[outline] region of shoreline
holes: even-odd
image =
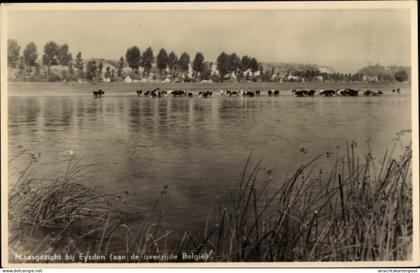
[[[376,83],[354,82],[311,82],[279,83],[267,82],[245,83],[160,83],[127,83],[121,82],[103,83],[91,84],[93,83],[61,82],[8,82],[7,96],[34,95],[91,95],[92,90],[102,89],[109,94],[116,94],[133,93],[137,90],[152,90],[157,87],[164,90],[173,89],[185,89],[191,91],[209,90],[214,92],[223,89],[242,89],[246,90],[253,89],[260,89],[263,93],[270,89],[279,89],[283,94],[286,90],[301,89],[336,89],[347,88],[362,89],[366,88],[381,89],[386,93],[390,92],[393,89],[399,88],[403,89],[404,93],[409,93],[411,83]]]

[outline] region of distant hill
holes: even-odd
[[[291,63],[286,63],[268,62],[263,62],[262,64],[265,71],[266,69],[271,70],[273,67],[276,72],[278,71],[281,74],[287,74],[287,72],[301,71],[312,70],[318,70],[321,72],[331,73],[335,73],[336,72],[333,68],[326,66],[322,66],[314,64]]]
[[[359,73],[367,76],[374,77],[389,77],[394,78],[394,76],[397,72],[401,71],[405,71],[408,75],[411,75],[411,68],[407,66],[397,66],[395,65],[386,67],[381,65],[382,64],[377,64],[375,65],[371,65],[364,67],[357,72]]]

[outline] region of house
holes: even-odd
[[[213,81],[211,80],[201,80],[200,83],[213,83]]]
[[[323,82],[324,80],[322,75],[317,75],[319,76],[314,77],[314,81],[316,81]]]
[[[132,83],[133,82],[130,76],[127,76],[124,80],[124,82],[128,83]]]
[[[107,77],[103,77],[102,80],[104,82],[111,82],[111,78]]]
[[[220,74],[217,68],[217,65],[213,63],[212,63],[210,67],[211,72],[211,76],[219,76]]]
[[[297,82],[302,80],[302,78],[298,76],[292,75],[291,74],[289,75],[285,78],[289,81],[292,81]]]
[[[363,81],[372,82],[378,82],[378,76],[370,76],[364,75],[363,77]]]

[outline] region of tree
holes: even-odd
[[[120,77],[122,77],[122,72],[125,62],[124,64],[124,59],[125,58],[121,57],[118,64],[117,76]]]
[[[127,48],[126,56],[126,60],[129,66],[133,71],[136,74],[138,74],[138,69],[140,65],[141,61],[141,54],[139,48],[136,46],[134,46],[128,49]]]
[[[70,80],[71,78],[73,81],[74,77],[74,74],[73,63],[71,60],[68,64],[68,68]]]
[[[37,48],[35,44],[36,43],[30,42],[26,47],[23,53],[24,59],[24,63],[28,66],[30,71],[31,71],[33,66],[35,66],[37,58],[38,58]]]
[[[70,52],[69,54],[69,48],[67,44],[63,44],[65,45],[60,46],[57,53],[57,59],[61,66],[62,74],[62,78],[64,78],[64,71],[63,66],[68,66],[72,59],[72,56]]]
[[[115,79],[115,71],[113,68],[111,71],[111,80],[114,81]]]
[[[249,68],[250,68],[252,72],[256,72],[259,68],[259,66],[258,62],[255,58],[251,58],[249,64]]]
[[[89,60],[87,63],[86,72],[86,76],[88,80],[92,80],[91,81],[96,79],[97,72],[97,68],[96,61],[94,60]]]
[[[190,55],[189,57],[188,53],[184,52],[185,53],[182,53],[179,59],[178,64],[179,62],[179,67],[181,71],[181,72],[186,73],[188,72],[190,60]]]
[[[63,66],[63,65],[67,66],[72,59],[72,56],[70,52],[69,54],[69,48],[67,44],[63,44],[65,45],[60,46],[57,53],[58,62]]]
[[[168,66],[168,56],[166,50],[162,48],[159,52],[156,58],[156,60],[157,66],[160,72],[160,75]]]
[[[204,62],[201,68],[199,79],[202,80],[210,80],[211,74],[211,68],[210,70],[211,64]]]
[[[203,54],[201,52],[197,52],[194,58],[193,63],[193,71],[195,75],[195,77],[203,70],[204,58]]]
[[[79,51],[76,56],[75,65],[75,67],[81,71],[83,71],[83,64],[82,53]]]
[[[75,66],[78,70],[78,77],[83,78],[83,65],[84,65],[82,57],[82,53],[79,51],[76,56],[75,62]]]
[[[224,52],[221,52],[216,61],[217,63],[217,68],[219,72],[222,83],[223,81],[223,80],[226,74],[227,74],[230,72],[231,68],[230,56]]]
[[[58,63],[58,59],[59,45],[52,41],[50,42],[48,42],[44,47],[43,63],[49,67],[51,65],[57,65]]]
[[[244,55],[241,59],[241,61],[239,67],[242,72],[243,72],[250,68],[250,64],[251,60],[247,55]]]
[[[236,72],[236,70],[240,67],[241,59],[239,57],[236,53],[232,53],[230,56],[230,72]]]
[[[53,65],[57,65],[58,63],[58,57],[59,45],[52,41],[49,41],[44,47],[44,54],[42,58],[44,65],[48,66],[47,67],[47,80],[50,81],[50,66]]]
[[[154,61],[154,56],[153,51],[151,47],[149,47],[143,52],[142,56],[141,63],[140,65],[143,67],[145,76],[146,75],[149,75]]]
[[[408,72],[405,70],[400,70],[398,71],[394,74],[394,76],[395,80],[399,82],[408,81],[409,77]]]
[[[178,64],[178,59],[175,53],[173,51],[171,52],[170,53],[168,57],[168,66],[172,74],[174,74],[174,70],[175,71]]]
[[[8,39],[8,66],[15,68],[17,65],[18,60],[20,52],[20,47],[15,39]]]
[[[110,78],[111,76],[111,67],[109,66],[107,66],[105,72],[105,76],[106,78]]]
[[[100,62],[97,69],[98,74],[97,78],[99,79],[103,78],[101,77],[103,68],[103,64],[104,63]]]

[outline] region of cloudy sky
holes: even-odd
[[[309,63],[330,66],[341,72],[355,72],[362,66],[379,63],[386,65],[409,65],[411,60],[410,49],[410,10],[400,9],[303,10],[268,10],[120,10],[36,11],[8,10],[8,38],[16,39],[22,48],[30,41],[34,41],[41,52],[45,43],[52,40],[60,44],[67,43],[74,56],[80,50],[85,58],[93,57],[98,58],[116,59],[124,55],[127,48],[137,44],[141,51],[151,45],[155,53],[163,46],[168,52],[173,51],[179,56],[184,50],[192,56],[200,50],[208,61],[214,61],[221,51],[243,55],[255,56],[259,61],[272,62],[286,62]]]

